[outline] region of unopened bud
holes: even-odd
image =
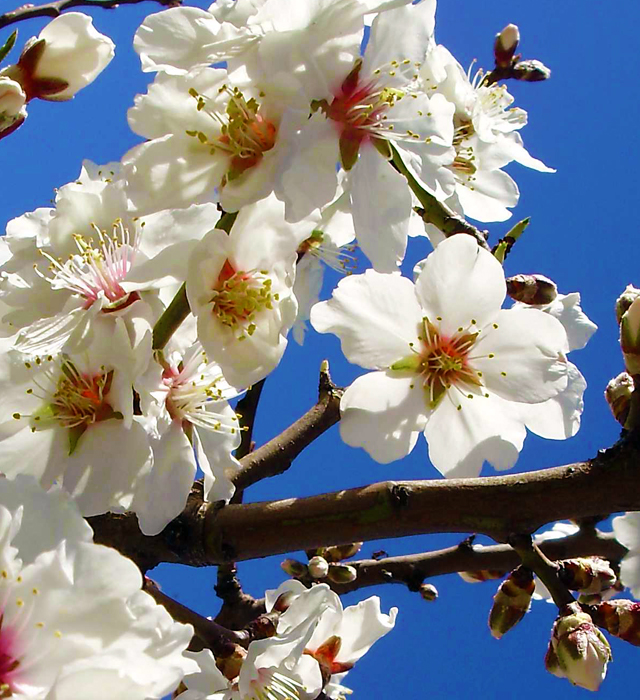
[[[505,575],[505,571],[493,570],[476,570],[474,571],[468,571],[458,572],[458,574],[466,583],[480,583],[489,580],[501,579]]]
[[[545,660],[547,670],[557,676],[567,678],[571,683],[595,692],[605,678],[607,666],[612,657],[609,643],[588,614],[583,612],[577,602],[563,607],[561,614],[555,621],[550,644]]]
[[[494,44],[494,54],[496,67],[504,68],[508,68],[511,64],[520,39],[519,30],[517,26],[513,24],[509,24],[500,32],[496,36]]]
[[[20,84],[9,77],[0,74],[0,132],[5,131],[18,122],[24,121],[26,114],[25,103],[26,105],[26,95]]]
[[[640,374],[640,297],[637,297],[623,314],[620,320],[620,342],[627,372],[631,375],[636,375]]]
[[[247,651],[242,647],[236,644],[233,651],[229,656],[223,657],[216,657],[216,665],[225,678],[232,682],[239,674],[241,667],[247,655]]]
[[[525,567],[517,567],[505,580],[500,586],[494,598],[494,602],[489,617],[489,627],[493,637],[499,639],[519,622],[530,609],[532,596],[535,586],[533,572]]]
[[[551,70],[538,60],[531,59],[517,62],[513,68],[512,73],[514,78],[520,80],[528,82],[537,82],[549,79],[551,75]]]
[[[356,542],[354,543],[331,546],[326,548],[324,552],[325,558],[330,562],[338,562],[355,556],[360,550],[364,542]]]
[[[292,591],[285,591],[279,595],[274,604],[272,608],[272,612],[282,613],[286,611],[289,607],[295,595]]]
[[[565,560],[560,563],[559,575],[561,580],[569,589],[579,591],[587,595],[598,594],[616,584],[617,577],[608,561],[599,557],[590,557]]]
[[[620,324],[623,316],[632,304],[640,295],[640,289],[635,288],[633,285],[628,285],[625,290],[616,301],[615,308],[616,317],[618,324]]]
[[[321,556],[314,556],[309,561],[307,567],[310,576],[315,579],[321,579],[327,576],[329,569],[329,565],[326,559]]]
[[[631,396],[634,390],[634,383],[632,377],[624,371],[613,379],[609,381],[605,390],[605,398],[615,418],[620,424],[624,426],[629,415]]]
[[[507,292],[512,299],[530,305],[541,305],[548,304],[555,300],[557,296],[557,286],[553,281],[543,275],[535,274],[519,274],[506,279],[507,288]]]
[[[357,576],[357,569],[353,566],[342,564],[330,564],[328,569],[327,578],[334,583],[339,584],[343,584],[350,583],[356,580]]]
[[[288,559],[283,560],[280,565],[284,572],[290,576],[296,578],[300,578],[305,576],[308,574],[308,570],[307,565],[294,559],[286,558]]]
[[[432,584],[428,584],[422,583],[419,588],[419,592],[423,600],[430,602],[435,601],[438,597],[438,591],[436,587]]]
[[[597,606],[593,614],[593,619],[595,623],[604,628],[613,635],[622,639],[636,646],[640,646],[640,602],[623,599],[617,599],[611,601],[605,602]]]

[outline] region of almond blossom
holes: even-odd
[[[426,261],[415,284],[396,274],[383,275],[372,270],[341,280],[330,301],[314,306],[310,320],[316,330],[339,335],[346,358],[376,372],[358,378],[346,391],[341,401],[341,437],[350,445],[364,447],[375,460],[386,464],[411,452],[421,431],[426,435],[431,463],[446,476],[477,476],[485,459],[501,470],[514,465],[525,436],[525,422],[513,406],[544,402],[566,389],[569,380],[565,353],[569,350],[566,332],[557,320],[538,310],[500,309],[507,292],[502,268],[495,258],[464,234],[443,241]]]
[[[174,689],[184,674],[195,670],[195,663],[182,655],[192,636],[192,627],[174,622],[166,611],[141,589],[142,577],[136,565],[112,548],[93,544],[91,530],[68,497],[58,488],[47,494],[28,477],[17,477],[15,481],[0,478],[0,696],[35,699],[85,697],[115,700],[148,700],[161,698]]]
[[[284,219],[282,204],[272,197],[243,209],[238,215],[230,234],[217,228],[210,231],[194,249],[190,259],[186,288],[191,311],[197,318],[198,338],[211,361],[218,363],[226,380],[234,387],[244,388],[263,378],[277,366],[287,345],[286,335],[296,319],[297,304],[292,292],[294,280],[298,246],[308,234],[309,224],[289,225]]]

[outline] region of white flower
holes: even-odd
[[[123,511],[130,507],[137,485],[151,465],[152,456],[146,433],[138,416],[134,416],[133,389],[137,374],[150,356],[150,336],[146,348],[132,349],[122,319],[116,319],[112,332],[97,333],[92,344],[81,355],[53,357],[48,356],[25,359],[10,349],[11,339],[4,339],[0,359],[1,414],[0,419],[0,471],[10,476],[22,473],[32,474],[45,489],[58,482],[72,495],[84,516],[95,515],[111,510]]]
[[[191,312],[198,318],[198,337],[210,360],[219,364],[225,378],[233,387],[244,388],[266,376],[277,366],[287,346],[286,334],[296,319],[297,305],[292,293],[297,247],[307,234],[308,227],[288,225],[283,218],[283,205],[273,197],[245,208],[239,213],[230,234],[218,229],[211,230],[193,250],[186,285]]]
[[[91,530],[66,496],[59,490],[46,494],[28,478],[18,478],[14,481],[0,478],[0,599],[2,603],[0,622],[0,696],[17,698],[89,698],[109,700],[146,700],[162,698],[174,689],[184,674],[196,666],[182,655],[192,636],[192,626],[175,623],[166,611],[141,590],[142,578],[137,567],[112,548],[93,544]]]
[[[640,512],[628,512],[621,516],[616,516],[612,521],[612,526],[617,540],[630,551],[622,559],[620,566],[620,581],[629,588],[636,599],[640,599]]]
[[[341,338],[343,351],[349,360],[376,371],[357,379],[346,391],[341,402],[341,435],[348,445],[364,447],[376,461],[386,463],[407,455],[413,448],[420,432],[426,434],[431,462],[446,476],[477,476],[485,459],[501,470],[513,466],[526,434],[523,419],[514,412],[514,405],[541,403],[565,390],[568,383],[566,353],[568,349],[566,334],[559,321],[544,313],[500,308],[506,293],[503,269],[494,257],[465,235],[457,235],[441,243],[427,259],[415,285],[396,274],[382,275],[373,271],[341,280],[331,300],[317,305],[311,311],[311,323],[319,332],[333,332]]]
[[[513,179],[500,169],[513,160],[541,172],[554,172],[540,161],[530,156],[524,147],[518,131],[528,122],[525,110],[510,107],[514,100],[503,85],[482,85],[481,72],[471,81],[460,65],[445,47],[440,45],[431,47],[421,72],[421,79],[425,90],[433,94],[441,94],[455,107],[453,144],[456,151],[455,158],[449,167],[455,178],[455,195],[446,201],[450,207],[480,221],[504,221],[512,215],[508,208],[517,205],[519,192]]]
[[[147,373],[143,390],[157,399],[157,405],[141,405],[143,413],[150,418],[145,421],[154,455],[153,467],[145,476],[144,483],[140,484],[131,507],[137,514],[141,530],[146,535],[156,535],[184,509],[198,466],[204,471],[204,501],[229,500],[235,491],[231,478],[240,465],[231,452],[240,445],[240,429],[236,415],[226,401],[239,395],[225,381],[218,366],[208,362],[199,342],[183,353],[165,353],[164,368],[154,364]]]
[[[55,18],[43,29],[37,39],[33,38],[26,45],[17,65],[8,67],[3,72],[21,83],[29,100],[35,97],[52,101],[62,101],[71,99],[77,92],[91,83],[103,71],[113,58],[115,51],[113,42],[94,28],[91,17],[82,13],[70,12]]]

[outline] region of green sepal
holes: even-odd
[[[357,161],[361,143],[361,139],[355,137],[354,131],[351,129],[346,129],[341,135],[339,140],[340,160],[345,171],[350,171]]]
[[[394,363],[389,368],[391,371],[419,373],[422,361],[420,356],[416,353],[403,357]]]
[[[15,30],[9,37],[5,43],[0,50],[0,62],[2,62],[14,46],[15,45],[18,33],[18,30]]]
[[[68,456],[72,455],[76,449],[79,441],[82,436],[88,427],[84,424],[82,424],[68,429],[68,441],[69,445],[68,452]]]

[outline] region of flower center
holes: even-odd
[[[99,373],[93,374],[80,372],[68,358],[64,356],[59,375],[54,378],[54,371],[47,369],[44,374],[45,380],[53,387],[46,387],[42,384],[35,382],[41,392],[42,404],[35,412],[27,416],[19,413],[12,414],[15,419],[30,418],[31,431],[60,427],[68,430],[69,444],[69,454],[72,454],[85,430],[95,423],[112,418],[123,418],[122,413],[114,411],[107,399],[113,381],[113,370],[107,372],[103,366]],[[35,365],[42,365],[42,359],[36,358]],[[24,362],[29,370],[32,366],[30,362]],[[28,389],[27,393],[36,395],[33,389]],[[50,356],[46,359],[50,361],[54,359]]]
[[[434,410],[451,386],[469,385],[477,387],[482,385],[479,373],[469,366],[469,352],[475,343],[479,333],[460,328],[452,337],[445,336],[426,316],[422,322],[422,331],[419,337],[422,346],[420,350],[414,348],[414,353],[394,363],[390,369],[394,371],[409,371],[421,375],[426,399],[430,408]]]
[[[246,700],[299,700],[304,687],[299,682],[276,671],[269,669],[257,669],[258,677],[250,682],[252,693]]]
[[[12,687],[12,681],[20,662],[15,658],[12,650],[14,646],[14,636],[10,629],[3,627],[4,616],[0,613],[0,698],[9,698],[13,696]]]
[[[222,186],[238,178],[245,172],[259,163],[265,153],[274,147],[277,135],[277,126],[259,113],[260,105],[254,98],[246,99],[238,88],[231,89],[225,85],[220,88],[220,92],[227,92],[230,96],[224,116],[215,111],[207,112],[220,126],[220,135],[212,139],[202,132],[189,130],[187,134],[198,139],[202,144],[209,147],[212,155],[221,152],[227,154],[230,159],[229,166],[222,182]],[[201,111],[206,108],[207,98],[199,94],[195,89],[191,88],[188,93],[197,100],[197,110]]]
[[[237,416],[208,410],[211,405],[237,396],[237,392],[229,386],[215,363],[207,363],[207,357],[198,343],[194,348],[187,352],[177,369],[170,366],[166,367],[163,373],[163,382],[169,389],[166,401],[166,408],[172,419],[198,426],[208,430],[234,434],[240,430]]]
[[[226,260],[219,275],[211,300],[213,304],[213,312],[222,324],[234,330],[239,329],[251,336],[256,328],[255,322],[256,315],[265,309],[273,309],[273,301],[279,300],[279,295],[271,291],[272,281],[267,275],[269,271],[236,271],[230,262]]]
[[[342,167],[346,170],[350,170],[356,162],[360,145],[368,139],[385,140],[391,137],[395,139],[420,139],[419,135],[409,131],[405,133],[395,133],[393,121],[387,114],[394,105],[409,94],[403,90],[382,85],[382,76],[386,74],[392,77],[405,72],[408,67],[412,73],[414,67],[410,60],[392,61],[387,65],[374,71],[371,77],[366,80],[361,78],[362,59],[357,59],[352,70],[343,82],[338,93],[329,104],[326,100],[314,100],[311,104],[312,111],[321,110],[327,118],[336,123],[340,133],[340,150]]]
[[[41,276],[50,283],[53,289],[66,289],[84,298],[84,308],[89,309],[99,297],[103,296],[108,302],[105,312],[122,309],[140,298],[137,292],[127,293],[119,283],[125,278],[132,266],[139,244],[140,236],[138,232],[132,237],[119,218],[114,222],[111,235],[91,224],[97,238],[97,246],[95,239],[87,239],[78,234],[74,234],[74,240],[79,252],[63,263],[43,251],[43,255],[50,261],[51,277]]]

